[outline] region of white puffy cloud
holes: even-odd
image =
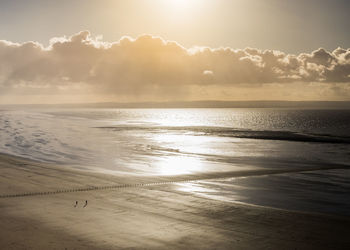
[[[239,85],[256,85],[276,83],[310,83],[314,82],[327,83],[350,83],[350,49],[338,48],[331,52],[321,48],[311,52],[295,55],[273,50],[261,50],[253,48],[248,48],[235,50],[230,48],[193,48],[187,49],[172,41],[166,41],[161,38],[148,35],[143,35],[135,39],[124,37],[116,42],[104,42],[101,37],[92,37],[88,31],[82,31],[70,37],[51,38],[48,48],[36,42],[28,42],[21,44],[14,43],[7,41],[0,41],[0,94],[15,91],[28,94],[51,93],[58,91],[64,91],[72,93],[88,90],[96,93],[139,94],[159,92],[168,94],[180,89],[185,93],[186,86],[215,86],[224,88]]]

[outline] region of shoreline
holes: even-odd
[[[0,236],[0,248],[5,249],[121,249],[126,248],[145,249],[181,249],[185,248],[198,249],[210,249],[214,248],[227,249],[347,249],[350,245],[350,240],[347,236],[350,232],[350,219],[346,217],[294,211],[214,200],[196,196],[177,190],[172,177],[154,176],[146,179],[147,182],[160,182],[156,185],[144,185],[137,188],[110,188],[76,192],[64,192],[53,194],[6,198],[0,197]],[[91,183],[95,186],[138,185],[146,180],[141,176],[116,176],[80,170],[75,170],[51,164],[40,163],[8,155],[0,154],[1,194],[36,191],[41,192],[52,192],[59,188],[72,189],[91,188]],[[85,199],[89,202],[86,208],[81,207]],[[74,204],[77,199],[80,205],[75,209]],[[176,177],[180,182],[182,177]]]
[[[0,104],[0,108],[4,107],[11,108],[46,108],[105,108],[128,109],[150,109],[148,108],[160,109],[167,108],[165,109],[190,108],[233,108],[263,108],[270,109],[274,108],[291,109],[335,109],[346,110],[350,109],[350,100],[332,101],[327,101],[323,100],[315,101],[310,100],[308,101],[275,100],[239,101],[230,101],[208,100],[199,100],[197,101],[181,101],[159,102],[107,102],[85,103],[68,103],[56,104],[52,103],[48,104],[36,103],[8,104]]]

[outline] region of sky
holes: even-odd
[[[350,1],[342,0],[263,0],[73,0],[47,1],[31,0],[0,0],[0,103],[39,103],[123,101],[224,100],[350,100],[350,36],[348,31],[349,21]]]

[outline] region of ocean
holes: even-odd
[[[212,199],[285,209],[350,216],[350,110],[280,109],[85,109],[67,109],[30,109],[26,110],[4,109],[0,110],[0,152],[39,161],[65,165],[76,168],[119,175],[138,176],[196,176],[196,182],[180,182],[174,184],[179,191]],[[208,173],[215,173],[216,178],[212,179],[203,178]],[[255,170],[272,170],[263,174]],[[245,171],[250,171],[248,175],[244,175]],[[237,176],[237,172],[244,173]]]

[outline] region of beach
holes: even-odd
[[[174,188],[177,182],[199,179],[203,176],[179,176],[175,178],[157,176],[144,178],[109,175],[45,163],[41,163],[7,155],[0,155],[1,191],[0,207],[1,213],[0,249],[185,249],[348,249],[350,245],[350,221],[348,217],[327,215],[318,213],[300,212],[210,199],[193,195]],[[214,176],[206,176],[206,178],[217,178]],[[79,206],[74,207],[76,200]],[[87,206],[83,207],[87,199]]]
[[[350,42],[349,23],[350,1],[306,1],[152,0],[96,0],[55,1],[33,0],[0,0],[0,250],[84,250],[131,249],[222,250],[350,250]]]

